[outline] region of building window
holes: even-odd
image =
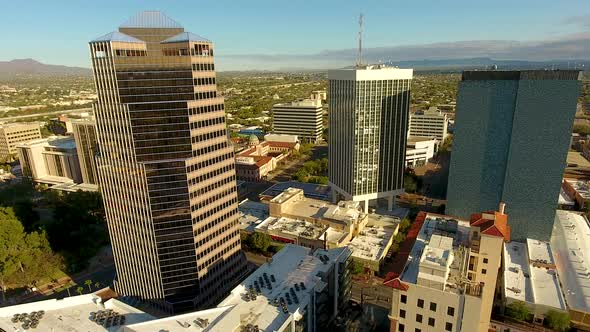
[[[445,325],[445,331],[452,331],[453,327],[453,324],[449,322],[446,322]]]
[[[417,301],[417,306],[420,308],[424,308],[424,301],[425,300],[419,299]]]
[[[482,271],[482,274],[486,274],[487,272],[487,270],[486,269],[482,269],[481,273]]]
[[[450,316],[454,316],[454,311],[455,311],[454,307],[448,307],[447,312],[448,315]]]
[[[405,327],[404,324],[399,323],[398,325],[399,329],[398,330],[399,332],[403,332],[405,331]]]
[[[486,264],[488,263],[488,259],[487,258],[483,258],[483,263]]]
[[[406,302],[407,304],[407,296],[403,294],[402,293],[400,300],[400,302],[405,304]]]
[[[428,320],[428,325],[434,327],[435,325],[435,319],[431,317]]]
[[[437,306],[437,304],[433,302],[430,302],[430,310],[434,312],[436,312]]]
[[[416,314],[416,322],[421,323],[422,323],[423,317],[421,314]]]
[[[399,313],[400,318],[405,318],[406,316],[406,311],[402,309],[400,309],[400,315]]]
[[[415,332],[421,332],[421,329],[417,328],[415,328]]]

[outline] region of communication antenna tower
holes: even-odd
[[[357,66],[361,66],[362,64],[362,42],[363,22],[363,14],[361,13],[359,17],[359,23],[358,42],[358,51]]]

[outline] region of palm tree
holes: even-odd
[[[89,292],[93,291],[91,290],[91,286],[93,283],[93,281],[88,279],[87,281],[86,279],[84,283],[87,287],[88,285]]]
[[[98,282],[98,281],[94,283],[94,285],[95,289],[99,289],[100,285],[101,285],[100,282]]]
[[[81,286],[77,287],[76,291],[79,295],[83,295],[82,294],[84,290],[83,287],[79,287]]]

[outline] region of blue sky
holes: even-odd
[[[493,40],[531,42],[568,38],[582,34],[585,39],[590,30],[590,7],[587,0],[510,0],[481,1],[477,0],[347,1],[343,0],[289,1],[228,1],[224,0],[208,1],[162,1],[146,0],[142,1],[106,0],[95,1],[43,0],[11,1],[0,0],[0,30],[2,34],[2,46],[0,50],[0,60],[19,58],[33,58],[46,63],[89,67],[87,42],[93,38],[114,30],[129,17],[141,10],[161,10],[184,26],[186,30],[202,35],[214,41],[222,68],[231,69],[257,67],[250,61],[240,61],[240,55],[256,56],[261,55],[302,55],[317,54],[327,50],[343,50],[355,48],[358,16],[361,11],[365,14],[364,44],[367,48],[392,47],[448,42]],[[288,61],[280,65],[289,65]]]

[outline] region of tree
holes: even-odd
[[[364,271],[363,265],[354,260],[352,260],[351,265],[351,273],[354,275],[358,275],[363,273]]]
[[[271,239],[268,235],[263,233],[255,232],[249,236],[249,243],[251,248],[259,250],[265,253],[270,245]]]
[[[101,285],[100,282],[96,281],[94,284],[95,289],[99,289]]]
[[[524,302],[520,301],[516,301],[511,303],[506,306],[506,315],[517,320],[521,321],[525,321],[528,317],[530,313],[529,310]]]
[[[4,291],[8,283],[18,287],[33,285],[44,277],[50,276],[56,272],[61,266],[61,257],[53,253],[50,247],[45,233],[39,232],[25,233],[22,225],[16,216],[12,208],[0,207],[0,285]]]
[[[80,286],[76,288],[76,292],[80,295],[82,295],[82,294],[84,291],[83,287]]]
[[[405,218],[400,222],[399,227],[399,231],[400,233],[405,234],[411,225],[411,222],[409,218]]]
[[[565,312],[560,312],[553,310],[549,310],[545,316],[546,324],[552,329],[561,332],[567,331],[570,326],[570,319],[569,315]]]
[[[92,280],[88,280],[90,279],[86,280],[85,280],[84,284],[88,287],[90,293],[92,291],[91,286],[93,284]]]
[[[21,223],[19,222],[11,208],[0,208],[0,287],[2,288],[3,302],[5,301],[6,281],[20,269],[20,259],[22,251],[24,247],[24,230]]]

